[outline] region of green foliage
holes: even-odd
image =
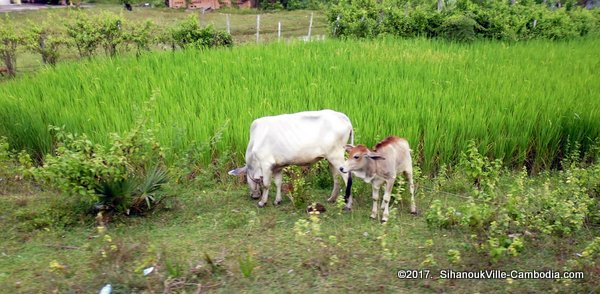
[[[494,190],[498,182],[500,173],[502,166],[502,161],[498,159],[492,161],[480,154],[478,150],[477,145],[472,139],[468,143],[467,151],[461,153],[458,168],[463,171],[476,187],[475,193],[479,198],[488,199],[495,192]]]
[[[144,52],[150,51],[150,47],[153,42],[155,38],[152,33],[156,29],[156,25],[150,20],[146,20],[145,22],[141,23],[135,23],[130,26],[128,31],[124,35],[124,40],[129,43],[135,46],[136,51],[136,55],[139,56]]]
[[[14,77],[16,73],[17,50],[19,45],[23,44],[25,38],[21,32],[17,28],[16,24],[9,18],[8,14],[6,14],[0,18],[1,25],[0,26],[0,59],[6,68],[8,75]]]
[[[50,24],[46,23],[39,24],[32,22],[28,22],[29,33],[28,35],[27,48],[31,51],[41,55],[43,63],[51,65],[55,65],[60,55],[60,48],[71,44],[68,39],[64,37],[62,33],[52,28]]]
[[[116,56],[117,52],[117,46],[122,44],[126,37],[123,27],[124,25],[124,19],[121,15],[117,15],[113,13],[107,12],[103,12],[95,19],[96,27],[101,37],[100,45],[104,48],[106,55],[112,57]]]
[[[483,2],[464,0],[447,3],[442,12],[438,12],[436,6],[424,2],[414,6],[410,2],[391,0],[378,1],[366,0],[344,0],[328,9],[328,20],[334,36],[340,37],[349,36],[363,38],[370,38],[385,34],[390,34],[405,37],[425,36],[430,37],[440,37],[454,41],[470,42],[477,38],[482,38],[512,41],[539,38],[555,40],[569,39],[590,34],[598,34],[600,28],[597,24],[599,20],[598,15],[584,9],[565,5],[566,8],[552,10],[545,6],[531,2],[522,2],[513,6],[507,1],[489,1]]]
[[[306,172],[303,172],[302,168],[298,166],[290,166],[285,168],[283,172],[284,174],[283,176],[284,182],[288,188],[287,194],[295,208],[302,208],[313,202],[315,200],[311,190],[311,181],[307,181]]]
[[[565,170],[558,172],[556,176],[547,178],[541,189],[533,189],[525,168],[516,178],[506,194],[494,189],[487,190],[485,198],[481,198],[482,193],[476,193],[474,197],[457,207],[447,206],[437,199],[433,201],[431,207],[426,213],[426,221],[430,227],[445,228],[460,227],[472,233],[471,246],[480,252],[487,254],[493,263],[505,256],[518,256],[527,243],[536,241],[530,237],[539,234],[562,237],[572,235],[580,230],[586,222],[591,223],[597,221],[597,212],[594,208],[598,203],[596,192],[600,182],[600,167],[596,165],[585,169],[569,163]],[[471,141],[467,153],[461,161],[461,166],[471,178],[479,179],[482,184],[489,181],[489,173],[482,177],[489,162],[477,154],[475,145]],[[578,154],[566,157],[579,159]]]
[[[92,142],[85,134],[79,135],[66,132],[62,127],[51,127],[56,146],[53,154],[46,155],[43,166],[29,170],[35,178],[53,185],[60,189],[89,203],[98,202],[99,207],[103,210],[113,210],[123,213],[142,213],[154,208],[163,197],[159,190],[167,181],[167,175],[163,166],[164,155],[160,144],[156,141],[153,130],[145,127],[148,122],[144,119],[139,119],[135,127],[124,135],[112,134],[110,147]]]
[[[252,276],[252,273],[256,266],[256,262],[254,258],[254,254],[253,250],[249,247],[246,254],[243,255],[238,257],[238,261],[240,269],[241,272],[244,277],[249,278]]]
[[[229,47],[233,46],[233,41],[231,36],[229,33],[218,31],[212,26],[208,26],[204,28],[200,28],[200,23],[195,15],[191,14],[183,21],[171,29],[171,37],[177,46],[184,49],[189,48],[201,48],[218,47],[222,46]]]
[[[80,12],[76,13],[72,21],[65,23],[67,31],[67,35],[72,38],[80,56],[82,58],[94,56],[96,50],[102,41],[102,36],[93,18],[85,13]]]
[[[439,30],[440,30],[439,35],[444,38],[451,41],[466,42],[473,42],[476,38],[475,29],[478,25],[476,21],[469,17],[464,15],[452,15],[452,16],[445,18]]]

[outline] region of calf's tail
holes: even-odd
[[[345,203],[348,203],[348,200],[351,195],[352,181],[352,174],[350,171],[348,174],[348,178],[346,186],[344,200],[345,198]],[[354,145],[354,133],[353,128],[351,128],[350,133],[350,144],[353,145]]]

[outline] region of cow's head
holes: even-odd
[[[349,144],[344,146],[345,150],[349,153],[348,158],[345,162],[344,165],[339,168],[342,173],[347,173],[349,172],[362,170],[368,165],[370,160],[381,160],[386,159],[378,153],[370,150],[365,146],[361,144],[354,146]]]
[[[263,179],[262,175],[258,175],[253,169],[247,166],[243,166],[235,169],[228,172],[228,174],[236,176],[242,175],[246,174],[246,179],[251,192],[250,195],[253,199],[257,199],[261,197],[263,184]]]

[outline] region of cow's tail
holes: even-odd
[[[351,195],[352,181],[352,174],[350,171],[348,174],[348,179],[346,185],[344,200],[347,205],[349,199]],[[354,133],[353,128],[351,128],[350,133],[350,144],[353,145],[354,145]]]

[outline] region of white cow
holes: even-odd
[[[230,175],[246,174],[247,181],[251,191],[252,198],[256,199],[261,198],[258,203],[258,207],[264,207],[267,202],[271,178],[273,174],[277,190],[274,205],[281,204],[282,169],[290,165],[304,165],[313,163],[321,159],[328,160],[333,179],[334,186],[329,201],[335,202],[339,193],[338,175],[341,175],[346,185],[346,192],[345,197],[346,203],[345,210],[351,209],[352,200],[351,193],[351,175],[339,172],[338,167],[344,163],[344,146],[349,140],[353,143],[353,130],[351,122],[345,114],[331,110],[319,110],[264,117],[254,120],[250,129],[250,138],[245,156],[246,165],[229,172]]]
[[[411,213],[416,213],[412,167],[412,161],[410,153],[410,148],[407,140],[394,136],[390,136],[375,145],[372,151],[363,145],[346,145],[345,148],[349,154],[348,159],[340,169],[342,173],[352,172],[356,176],[363,179],[367,183],[372,183],[372,192],[373,204],[371,218],[377,218],[377,204],[379,197],[379,190],[382,184],[385,183],[385,190],[381,207],[383,209],[382,222],[387,222],[389,214],[389,203],[393,186],[396,179],[397,173],[404,173],[408,182],[411,195]]]

